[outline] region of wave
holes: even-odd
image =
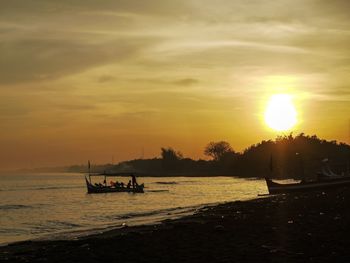
[[[119,220],[124,219],[128,219],[138,217],[145,217],[157,215],[167,214],[167,215],[180,213],[194,209],[198,208],[198,206],[190,206],[186,207],[179,207],[163,209],[156,210],[144,212],[134,213],[135,212],[119,215],[115,215],[107,216],[108,219],[115,219]]]
[[[171,181],[169,182],[154,182],[157,184],[170,184],[168,185],[172,184],[170,185],[177,184],[178,184],[178,182]]]
[[[32,208],[32,206],[24,205],[18,205],[15,204],[11,205],[0,205],[0,210],[8,210],[23,209],[27,209]]]
[[[49,220],[37,225],[31,225],[31,231],[34,233],[42,233],[56,231],[60,231],[70,229],[77,228],[81,227],[81,225],[69,222],[63,221],[53,220]]]
[[[0,234],[7,235],[11,234],[18,235],[23,234],[27,234],[29,231],[25,229],[15,228],[5,228],[1,227],[0,230]],[[0,243],[0,247],[2,244],[2,240]]]
[[[155,193],[160,192],[169,192],[169,190],[147,190],[148,193],[151,192]]]
[[[47,190],[62,189],[70,189],[85,188],[85,186],[49,186],[47,187],[43,187],[33,188],[33,190]]]
[[[42,186],[38,187],[33,187],[17,188],[1,189],[0,191],[15,191],[32,190],[50,190],[67,189],[71,189],[86,188],[83,186]]]
[[[71,228],[80,227],[81,225],[74,223],[64,221],[52,220],[48,220],[47,222],[48,224],[60,227],[67,227]]]

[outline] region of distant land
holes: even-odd
[[[290,135],[279,136],[274,140],[264,140],[247,148],[242,152],[235,152],[229,144],[225,141],[215,142],[210,142],[205,149],[205,154],[211,158],[211,160],[194,160],[184,156],[179,152],[170,147],[168,148],[161,148],[161,157],[150,159],[137,159],[125,161],[115,164],[91,164],[91,172],[96,173],[113,173],[124,172],[136,173],[140,176],[217,176],[221,175],[247,177],[262,177],[269,176],[275,178],[290,178],[299,179],[302,177],[312,179],[326,165],[330,167],[335,172],[340,174],[349,170],[350,154],[350,146],[347,144],[319,139],[316,135],[309,136],[302,133],[296,136]],[[84,173],[88,172],[87,164],[73,165],[65,167],[52,167],[16,170],[19,172],[53,172]],[[273,167],[273,173],[270,172]]]

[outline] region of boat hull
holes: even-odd
[[[144,193],[144,188],[143,184],[138,186],[135,188],[119,187],[115,187],[103,186],[101,187],[92,185],[87,179],[88,178],[85,178],[87,187],[87,193],[91,194],[102,193],[113,193],[120,192],[139,193]]]
[[[305,182],[289,184],[280,184],[272,181],[271,179],[265,178],[267,185],[269,193],[270,194],[278,194],[283,193],[296,192],[312,190],[319,190],[339,187],[346,186],[350,186],[350,176],[345,178],[330,179],[319,181],[309,182]]]

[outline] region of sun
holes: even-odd
[[[289,130],[294,127],[297,122],[297,112],[293,103],[291,95],[287,94],[276,94],[270,97],[265,113],[265,121],[268,126],[273,129],[277,131],[285,131]]]

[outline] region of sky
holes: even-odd
[[[349,142],[350,96],[350,0],[278,0],[274,1],[220,0],[216,1],[202,0],[74,0],[13,0],[0,2],[0,169],[28,168],[86,163],[88,159],[95,163],[115,162],[142,157],[147,158],[159,156],[161,147],[172,147],[189,157],[202,159],[205,145],[211,141],[227,140],[237,152],[264,139],[273,139],[279,134],[264,123],[264,114],[269,97],[275,94],[291,94],[296,109],[298,121],[291,131],[295,134],[302,132],[330,140]]]

